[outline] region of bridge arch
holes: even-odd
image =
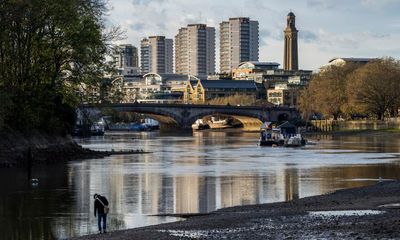
[[[284,118],[288,120],[294,119],[299,116],[296,110],[297,109],[280,107],[246,106],[233,106],[211,105],[174,104],[138,103],[123,103],[119,104],[89,105],[80,106],[85,109],[92,108],[96,109],[103,108],[111,108],[119,112],[134,112],[146,115],[157,120],[162,124],[183,128],[191,128],[191,126],[197,119],[217,114],[231,116],[246,125],[261,126],[262,121],[277,121]]]
[[[164,128],[178,128],[180,125],[180,121],[179,123],[180,116],[172,111],[168,111],[160,109],[142,108],[131,109],[122,107],[122,108],[115,107],[117,108],[113,108],[119,112],[133,112],[137,113],[142,114],[159,122],[161,126],[159,127]]]
[[[240,114],[229,111],[217,110],[219,111],[206,111],[193,115],[187,120],[190,125],[194,123],[197,119],[202,119],[208,116],[211,116],[220,115],[234,118],[242,124],[244,130],[259,130],[260,126],[261,126],[263,121],[263,117],[258,114],[253,113],[245,114]]]

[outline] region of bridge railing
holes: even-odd
[[[107,107],[111,108],[116,107],[116,108],[121,107],[157,107],[180,108],[202,108],[225,109],[239,109],[260,110],[274,110],[293,111],[297,111],[297,109],[293,107],[269,106],[253,106],[221,105],[198,104],[175,104],[177,103],[172,104],[150,103],[117,103],[115,104],[84,104],[79,106],[79,108],[107,108]]]

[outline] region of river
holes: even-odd
[[[258,133],[234,132],[216,132],[172,133],[149,132],[129,133],[113,132],[104,136],[77,140],[82,146],[97,150],[115,150],[140,149],[151,153],[134,155],[117,155],[104,158],[74,161],[64,164],[34,167],[31,177],[39,179],[38,185],[32,185],[27,179],[27,173],[22,169],[0,169],[0,239],[18,240],[35,239],[63,239],[97,232],[95,219],[93,215],[93,194],[98,193],[107,197],[110,202],[110,213],[108,219],[109,231],[150,225],[181,220],[173,217],[159,217],[150,215],[169,213],[202,213],[229,206],[275,202],[288,200],[327,193],[338,189],[369,185],[381,181],[400,178],[400,138],[396,135],[389,138],[387,133],[355,136],[315,136],[310,139],[314,144],[301,148],[257,147]]]

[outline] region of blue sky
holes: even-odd
[[[291,10],[296,14],[296,24],[299,31],[299,62],[300,68],[314,70],[328,62],[333,57],[376,57],[391,56],[400,59],[400,0],[228,0],[110,0],[111,10],[108,17],[109,22],[114,25],[120,25],[126,32],[127,38],[120,43],[131,43],[138,47],[141,38],[152,35],[164,35],[172,39],[176,34],[179,28],[191,23],[204,23],[217,29],[217,70],[219,62],[218,37],[219,23],[231,17],[249,17],[260,22],[260,61],[274,61],[282,64],[283,52],[283,32],[286,22],[286,15]]]

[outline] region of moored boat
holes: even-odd
[[[100,125],[96,125],[98,124],[91,126],[90,131],[90,135],[93,136],[103,136],[105,132],[104,127],[105,126]]]
[[[218,129],[231,128],[233,127],[228,120],[229,119],[217,120],[214,118],[216,117],[211,117],[211,120],[207,122],[209,128],[214,129]]]
[[[109,124],[108,129],[108,130],[115,131],[150,131],[159,129],[158,125],[151,125],[144,123],[118,123],[114,124]]]
[[[195,123],[193,124],[192,125],[192,129],[195,130],[199,130],[208,129],[209,127],[209,125],[205,123],[204,123],[202,119],[197,119]]]
[[[267,122],[262,125],[260,133],[260,137],[259,146],[277,146],[294,147],[298,147],[306,145],[306,140],[300,135],[302,134],[297,133],[297,129],[292,123],[286,122],[280,125],[276,128],[273,128],[271,122]]]
[[[284,139],[279,128],[273,128],[271,122],[267,122],[265,123],[264,123],[261,129],[260,136],[259,146],[280,146],[284,144]]]
[[[305,145],[306,144],[306,140],[300,135],[302,134],[297,134],[295,135],[290,137],[286,140],[285,141],[284,146],[287,147],[300,147]]]

